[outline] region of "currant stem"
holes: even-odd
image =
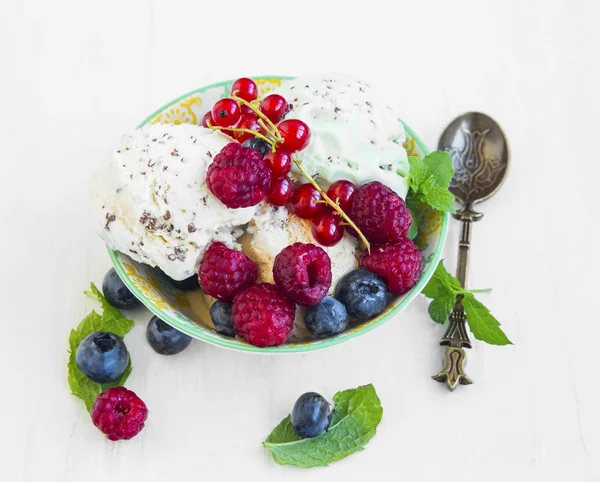
[[[208,120],[207,124],[211,130],[219,130],[223,131],[223,130],[235,132],[242,132],[251,134],[254,136],[262,139],[271,145],[272,148],[274,148],[274,141],[264,136],[257,131],[251,130],[252,129],[238,128],[227,127],[213,126]]]
[[[326,203],[332,207],[345,221],[350,226],[354,229],[367,248],[367,250],[370,254],[370,243],[356,225],[346,214],[326,193],[307,172],[301,165],[301,161],[298,157],[297,151],[293,161],[302,175],[309,181],[322,196]]]
[[[281,135],[278,129],[272,121],[266,116],[256,107],[249,102],[237,96],[236,93],[238,91],[233,91],[232,96],[233,100],[247,106],[261,119],[268,124],[275,134],[277,139],[281,139]]]
[[[283,142],[283,139],[279,137],[266,126],[262,119],[258,119],[258,123],[276,142]]]

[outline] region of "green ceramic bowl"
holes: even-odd
[[[415,241],[423,255],[423,274],[418,284],[407,293],[394,299],[383,314],[359,325],[350,326],[345,332],[330,338],[289,343],[276,347],[260,348],[253,346],[238,338],[231,338],[220,335],[212,329],[210,320],[201,319],[193,309],[194,300],[189,295],[174,288],[153,269],[148,266],[136,262],[124,254],[109,249],[110,258],[118,274],[133,293],[151,312],[179,330],[195,338],[223,347],[242,351],[260,353],[294,353],[318,350],[336,345],[371,331],[399,314],[421,291],[431,277],[440,258],[447,231],[448,215],[436,212],[424,205],[420,206],[421,220],[419,227],[419,234]],[[165,105],[145,119],[139,127],[152,123],[192,123],[199,124],[204,114],[218,99],[229,95],[232,81],[225,81],[200,88],[182,96]],[[423,156],[429,153],[428,149],[405,123],[407,137],[405,147],[410,155]],[[255,77],[261,97],[291,78],[282,76]]]

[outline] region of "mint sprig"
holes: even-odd
[[[409,180],[409,185],[416,200],[426,204],[437,210],[445,212],[455,212],[455,199],[453,194],[448,190],[454,173],[451,156],[447,152],[439,151],[435,151],[421,159],[415,156],[409,156],[408,160],[410,165]]]
[[[271,451],[274,461],[281,465],[291,465],[303,468],[309,468],[328,465],[362,449],[376,433],[376,429],[382,418],[383,409],[374,387],[370,384],[338,393],[333,397],[335,408],[328,431],[314,438],[303,439],[296,434],[291,425],[291,416],[289,415],[280,423],[262,444]]]
[[[432,299],[428,309],[430,315],[433,320],[441,324],[445,323],[455,305],[457,296],[462,295],[462,306],[465,312],[468,326],[476,339],[495,345],[507,345],[512,343],[501,329],[499,323],[485,306],[475,298],[474,294],[490,290],[469,290],[461,288],[459,281],[447,272],[442,261],[440,261],[432,277],[422,292],[426,296]]]
[[[103,331],[111,332],[121,337],[128,333],[135,323],[125,317],[119,310],[110,305],[92,282],[90,289],[86,294],[96,297],[101,304],[103,313],[99,315],[95,310],[85,317],[76,329],[71,331],[69,339],[68,381],[72,394],[82,399],[89,412],[98,394],[112,387],[123,385],[131,372],[131,360],[129,360],[127,367],[120,379],[112,383],[102,384],[92,381],[81,372],[77,366],[75,358],[77,348],[83,339],[94,332]]]

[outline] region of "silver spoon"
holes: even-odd
[[[452,157],[455,173],[449,188],[463,207],[452,216],[461,221],[462,231],[460,240],[456,276],[460,284],[464,289],[466,282],[472,223],[481,219],[484,215],[473,210],[473,205],[489,198],[499,189],[506,175],[509,162],[509,151],[506,138],[499,125],[487,115],[475,112],[469,112],[452,121],[442,134],[437,148],[448,152]],[[462,296],[458,296],[455,306],[449,318],[450,324],[439,344],[447,347],[445,351],[445,368],[432,378],[439,382],[446,382],[452,392],[458,384],[468,385],[474,382],[464,373],[465,352],[463,348],[472,348],[465,326],[465,313],[462,307]]]

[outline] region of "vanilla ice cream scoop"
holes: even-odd
[[[109,246],[128,255],[135,260],[159,268],[174,280],[182,280],[196,273],[207,245],[214,240],[239,249],[236,240],[242,233],[241,227],[266,208],[264,204],[240,209],[229,209],[211,193],[206,184],[206,172],[215,155],[231,141],[227,136],[199,126],[188,124],[174,125],[154,124],[135,130],[123,136],[109,163],[101,169],[94,182],[91,195],[94,225]]]
[[[337,74],[303,77],[288,81],[281,87],[272,92],[284,96],[292,107],[285,119],[301,119],[311,128],[311,139],[309,145],[299,153],[305,169],[318,180],[323,187],[339,179],[347,179],[358,185],[371,181],[378,181],[393,189],[404,199],[408,191],[408,178],[409,166],[406,151],[402,145],[406,138],[403,126],[391,108],[368,84],[351,77]]]

